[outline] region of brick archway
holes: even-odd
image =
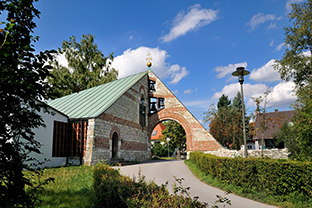
[[[154,111],[155,105],[155,101],[153,101],[153,110],[149,117],[149,123],[148,130],[150,135],[157,124],[163,121],[168,120],[172,120],[177,122],[181,124],[184,129],[186,133],[186,138],[187,152],[188,154],[193,151],[202,151],[207,152],[212,151],[216,151],[223,148],[208,132],[202,125],[171,91],[167,88],[157,76],[151,71],[148,73],[149,80],[153,81],[155,86],[149,92],[149,98],[157,101],[157,105],[162,100],[162,106],[158,105],[156,111]]]
[[[191,130],[190,125],[185,118],[184,118],[178,114],[171,111],[167,109],[164,109],[157,113],[152,115],[149,119],[149,127],[148,132],[149,130],[149,135],[151,135],[153,130],[156,126],[158,124],[163,121],[168,120],[172,120],[178,122],[183,127],[186,134],[186,141],[187,151],[190,151],[192,148],[193,135]]]

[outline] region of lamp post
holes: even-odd
[[[166,140],[168,143],[168,159],[169,157],[169,144],[170,138],[167,138]]]
[[[241,86],[242,102],[242,111],[243,127],[244,145],[244,158],[246,158],[248,157],[247,148],[246,129],[245,126],[245,115],[244,102],[243,85],[244,80],[244,76],[249,74],[250,72],[244,69],[246,68],[243,67],[238,67],[235,72],[232,73],[233,76],[238,76],[238,80]]]

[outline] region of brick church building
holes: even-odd
[[[45,135],[37,138],[45,147],[44,151],[44,156],[52,161],[46,166],[57,166],[69,162],[74,159],[81,164],[91,165],[99,161],[117,159],[129,161],[145,161],[151,159],[151,137],[154,127],[165,120],[172,120],[176,121],[182,125],[186,133],[187,152],[196,151],[215,151],[223,148],[206,130],[175,96],[150,69],[147,71],[130,76],[105,84],[91,88],[50,101],[47,104],[56,116],[52,116],[44,118],[48,128],[37,135]]]

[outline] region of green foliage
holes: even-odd
[[[284,123],[279,133],[275,135],[274,139],[278,141],[283,141],[288,149],[289,153],[289,157],[292,159],[301,160],[312,160],[312,100],[312,81],[311,84],[304,87],[297,91],[298,99],[297,103],[294,106],[296,113],[292,120],[292,125],[288,125],[287,123]]]
[[[243,143],[243,134],[242,111],[242,101],[241,94],[238,92],[236,97],[233,100],[232,106],[231,104],[230,106],[231,100],[228,100],[227,96],[223,95],[220,97],[217,110],[212,103],[209,107],[207,112],[204,112],[204,122],[209,124],[209,133],[222,145],[229,148],[234,149],[240,149],[240,147]],[[246,129],[247,137],[250,137],[249,132],[250,127],[249,122],[250,118],[245,115],[246,124]]]
[[[223,182],[223,183],[230,184],[241,187],[245,193],[258,192],[262,192],[273,197],[279,198],[281,200],[288,200],[293,197],[298,198],[308,203],[312,203],[312,177],[311,173],[312,169],[312,162],[303,162],[284,160],[261,159],[257,158],[226,158],[195,152],[190,153],[190,160],[197,165],[199,169],[209,175],[213,178],[217,178]]]
[[[168,148],[166,144],[163,144],[163,146],[160,142],[157,142],[153,143],[151,148],[154,155],[160,157],[167,157],[168,155]],[[174,153],[175,149],[173,146],[169,146],[169,155],[172,155]]]
[[[75,36],[70,37],[70,41],[63,41],[61,50],[59,48],[59,54],[65,54],[65,57],[68,62],[68,68],[59,64],[57,60],[52,61],[53,66],[52,74],[54,76],[48,79],[48,83],[53,87],[53,91],[56,95],[56,97],[60,97],[76,92],[103,84],[113,81],[117,79],[118,71],[110,67],[113,60],[113,53],[108,56],[110,57],[105,57],[94,42],[94,36],[90,34],[86,35],[82,35],[83,39],[78,43]]]
[[[34,139],[33,129],[44,125],[42,118],[38,113],[41,109],[44,112],[45,108],[41,103],[36,101],[45,99],[49,97],[49,86],[45,83],[45,79],[49,76],[49,69],[53,69],[49,65],[45,65],[46,61],[54,59],[51,54],[55,51],[47,51],[34,54],[34,48],[33,43],[37,41],[39,37],[33,36],[33,30],[37,27],[33,20],[41,14],[33,5],[36,0],[8,0],[0,2],[0,11],[1,15],[7,15],[6,19],[6,23],[0,23],[4,28],[0,30],[0,58],[1,62],[0,79],[0,173],[0,196],[1,206],[6,207],[33,207],[37,198],[35,192],[41,187],[42,183],[46,183],[48,181],[38,182],[33,182],[33,180],[24,176],[23,170],[31,170],[34,177],[40,175],[40,171],[31,168],[42,163],[29,156],[31,152],[36,153],[40,153],[40,143]],[[25,185],[29,186],[29,190],[26,194]],[[30,162],[34,165],[31,167],[27,166]]]
[[[307,76],[312,74],[312,58],[311,54],[312,50],[312,34],[311,36],[312,28],[312,0],[306,0],[308,1],[296,4],[291,4],[292,8],[292,12],[288,16],[290,21],[293,25],[285,28],[285,52],[281,60],[276,60],[276,63],[274,67],[280,74],[282,79],[287,80],[287,81],[294,77],[294,81],[298,88],[301,88],[305,82],[309,80],[309,76]],[[310,54],[305,53],[309,52]]]
[[[44,190],[39,193],[40,202],[36,203],[36,207],[40,208],[63,207],[69,207],[82,208],[91,207],[95,200],[93,188],[92,177],[92,173],[93,167],[89,166],[64,166],[66,167],[48,168],[44,168],[41,178],[43,180],[50,178],[55,178],[54,182],[45,187]],[[24,174],[28,175],[28,171]]]
[[[296,145],[291,151],[292,156],[298,159],[311,159],[312,151],[312,132],[311,128],[312,112],[312,96],[311,98],[312,86],[311,78],[312,72],[312,26],[312,0],[306,0],[308,1],[296,4],[291,4],[292,8],[292,12],[288,16],[293,25],[285,28],[285,36],[286,34],[285,43],[286,48],[282,60],[276,60],[275,68],[280,74],[282,79],[287,80],[293,79],[296,85],[296,94],[298,97],[298,101],[294,107],[298,114],[293,118],[294,128],[292,132],[294,136],[293,141],[287,140],[292,144]]]
[[[230,103],[231,105],[231,100],[229,100],[227,95],[222,94],[222,95],[219,99],[218,103],[217,104],[218,109],[222,107],[229,107]]]
[[[106,165],[107,164],[99,163],[94,168],[93,176],[94,190],[97,198],[95,203],[95,207],[165,207],[207,207],[207,204],[197,201],[197,199],[192,199],[189,195],[185,196],[176,194],[174,195],[170,195],[166,188],[167,184],[159,186],[154,183],[153,181],[149,182],[145,182],[145,177],[139,173],[139,176],[135,183],[135,177],[133,180],[128,177],[120,175],[119,170],[115,170]],[[178,188],[175,189],[177,194],[180,190],[187,191],[182,187],[182,189]]]
[[[162,141],[166,143],[163,144],[167,145],[168,143],[166,140],[166,138],[170,138],[169,144],[169,148],[174,151],[174,149],[178,148],[177,157],[179,160],[180,158],[180,153],[184,152],[186,149],[186,134],[184,128],[178,122],[172,121],[167,121],[162,123],[164,124],[162,125],[166,126],[166,130],[165,128],[162,132],[163,137]]]
[[[299,155],[298,159],[308,159],[312,160],[312,81],[310,81],[308,85],[304,87],[297,91],[298,101],[296,105],[295,106],[297,113],[294,117],[293,120],[294,125],[293,128],[294,128],[296,133],[296,137],[295,137],[297,144],[298,142]]]
[[[296,138],[296,130],[293,125],[289,125],[288,122],[284,122],[282,125],[282,129],[281,127],[280,130],[277,134],[273,135],[273,141],[276,141],[277,143],[284,142],[285,145],[289,153],[288,158],[293,159],[298,159],[300,154],[300,150],[297,139]]]

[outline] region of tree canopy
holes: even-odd
[[[90,34],[87,35],[83,35],[83,37],[79,44],[77,41],[75,36],[70,37],[70,41],[63,41],[62,46],[59,50],[59,54],[65,54],[65,57],[68,62],[68,68],[60,64],[56,59],[52,62],[53,68],[52,72],[53,77],[48,78],[48,82],[53,88],[53,92],[55,93],[55,97],[60,97],[76,92],[103,84],[113,81],[117,79],[118,71],[110,67],[113,60],[113,53],[109,54],[109,56],[105,57],[94,42],[95,37]]]
[[[283,56],[281,60],[276,60],[276,63],[274,67],[279,72],[282,79],[287,81],[293,78],[297,88],[301,88],[310,78],[309,77],[312,73],[312,55],[311,57],[312,49],[312,0],[308,0],[307,2],[291,4],[293,10],[288,15],[289,19],[293,26],[291,26],[284,28],[285,32],[285,46],[286,48]]]
[[[222,95],[219,99],[217,110],[214,105],[215,104],[211,104],[206,112],[204,112],[204,122],[209,124],[209,133],[222,145],[229,148],[234,149],[239,149],[243,142],[243,138],[242,115],[242,99],[239,91],[233,101],[231,106],[231,102],[226,95]],[[246,132],[248,136],[250,126],[249,123],[249,116],[246,119]]]
[[[231,104],[231,100],[229,100],[227,95],[223,94],[222,95],[219,99],[218,103],[217,104],[218,109],[222,107],[227,107]]]
[[[0,1],[0,11],[1,15],[7,15],[6,22],[1,24],[4,28],[0,29],[0,61],[1,65],[0,76],[0,170],[0,196],[1,206],[6,207],[33,207],[37,198],[33,193],[41,184],[33,184],[33,179],[24,176],[24,170],[31,170],[29,173],[37,174],[38,170],[31,169],[41,162],[29,156],[30,152],[40,153],[40,143],[35,140],[32,129],[37,128],[44,125],[42,118],[38,113],[40,110],[44,110],[44,106],[36,100],[41,100],[49,98],[49,87],[45,81],[49,74],[49,70],[53,68],[46,64],[47,60],[53,59],[51,53],[57,51],[46,51],[34,54],[35,49],[33,43],[40,39],[32,34],[36,26],[33,18],[39,17],[40,13],[33,5],[36,0],[8,0],[4,1]],[[30,191],[25,191],[26,184],[30,187]],[[33,166],[29,167],[30,162]]]
[[[288,149],[292,158],[299,159],[312,159],[312,87],[312,64],[312,0],[307,0],[306,2],[295,4],[291,4],[292,10],[288,16],[293,25],[285,28],[285,43],[286,47],[285,52],[281,60],[277,60],[275,67],[279,72],[282,79],[289,80],[293,78],[296,85],[295,91],[298,99],[294,107],[297,113],[292,120],[294,126],[288,127],[284,126],[281,131],[277,136],[285,139],[286,146],[293,146]]]
[[[180,153],[182,152],[183,148],[186,149],[186,134],[184,129],[178,122],[169,120],[171,121],[167,121],[163,122],[163,125],[167,127],[162,132],[163,138],[162,138],[166,145],[167,143],[166,138],[170,138],[170,139],[169,143],[171,148],[178,148],[177,157],[180,158]]]

